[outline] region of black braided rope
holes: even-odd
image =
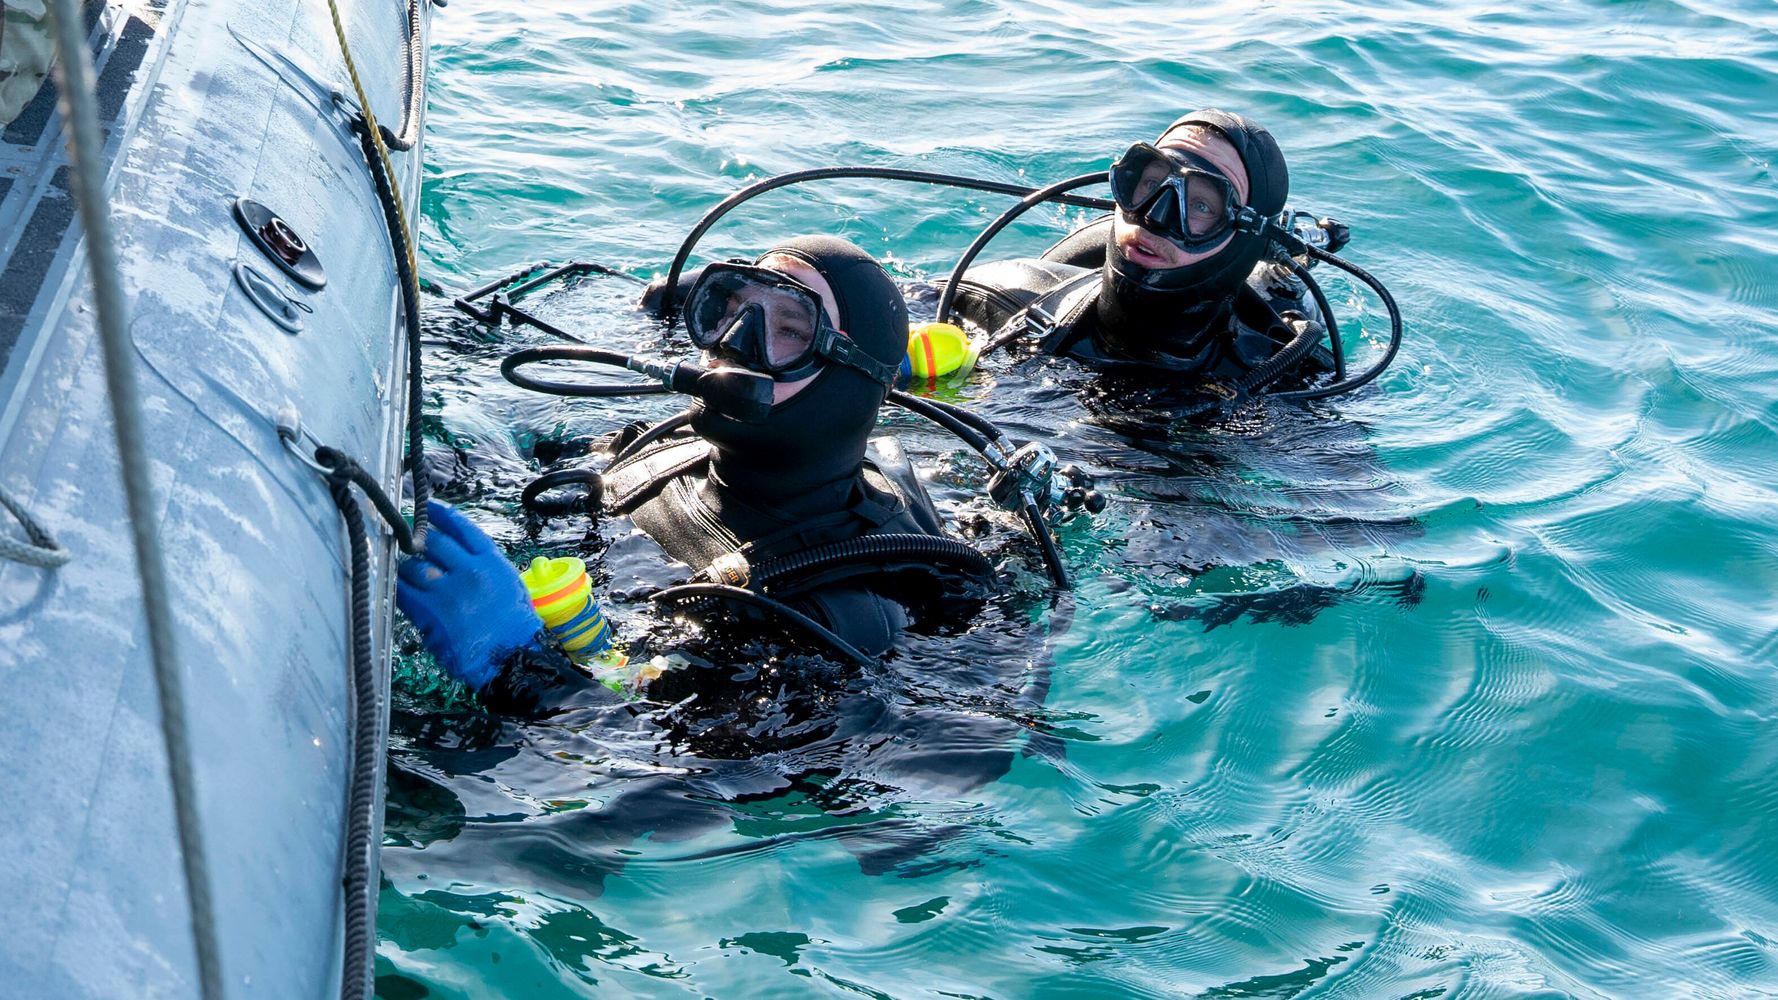
[[[351,610],[353,703],[354,727],[347,806],[346,853],[342,884],[344,896],[344,938],[341,989],[342,998],[369,997],[373,995],[376,853],[379,848],[373,837],[377,790],[381,709],[372,644],[372,605],[370,591],[370,548],[364,518],[345,475],[329,477],[330,492],[346,525],[351,555]]]
[[[405,152],[411,150],[418,143],[423,106],[423,49],[421,37],[421,7],[425,0],[407,0],[407,22],[404,46],[407,59],[404,86],[403,116],[399,132],[390,131],[386,126],[379,125],[386,146],[393,150]]]
[[[402,551],[410,555],[418,555],[422,550],[422,541],[409,528],[395,503],[368,472],[353,459],[331,446],[319,446],[314,453],[315,462],[330,469],[329,481],[357,485],[371,501],[377,512],[388,525]]]
[[[423,415],[423,386],[420,308],[417,276],[409,267],[409,248],[405,228],[396,211],[391,178],[383,171],[383,160],[378,156],[369,131],[360,118],[356,129],[384,214],[400,279],[407,342],[408,378],[406,470],[411,474],[414,503],[412,536],[415,544],[422,546],[427,526],[426,508],[430,497],[430,484],[424,464],[422,423]]]

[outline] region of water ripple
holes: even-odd
[[[975,631],[920,640],[796,747],[696,746],[603,718],[524,726],[490,719],[416,657],[399,671],[378,975],[382,995],[913,996],[1758,996],[1778,991],[1778,820],[1769,724],[1778,714],[1778,398],[1778,262],[1770,235],[1778,225],[1778,12],[1753,0],[1646,0],[1514,8],[1486,4],[1172,5],[1011,0],[574,4],[547,0],[516,11],[457,3],[437,14],[421,239],[429,277],[454,290],[543,258],[594,260],[656,274],[698,214],[744,182],[781,171],[844,161],[1037,181],[1099,169],[1116,150],[1202,103],[1250,112],[1273,129],[1291,161],[1293,202],[1352,224],[1351,258],[1383,277],[1402,304],[1409,334],[1397,365],[1369,391],[1302,411],[1273,406],[1209,428],[1156,425],[1129,399],[1060,362],[996,359],[957,398],[1099,477],[1113,507],[1058,531],[1080,586],[1065,608],[1046,606],[1033,553],[976,494],[984,469],[952,440],[903,416],[887,422],[925,469],[947,516],[990,521],[989,544],[1021,586]],[[670,410],[568,404],[513,391],[493,371],[507,347],[440,309],[428,314],[433,476],[512,552],[585,551],[612,583],[649,572],[641,553],[566,522],[522,523],[510,516],[516,490],[539,469],[586,461],[621,422]],[[723,221],[699,252],[724,257],[794,231],[836,230],[887,258],[910,286],[944,273],[1002,198],[849,181],[772,193]],[[660,349],[659,332],[628,310],[630,285],[590,283],[540,304],[590,340]],[[1325,283],[1359,352],[1377,350],[1387,319],[1361,287],[1332,274]],[[1084,213],[1044,209],[1003,235],[990,254],[1035,253]],[[612,606],[627,635],[651,628],[639,607]],[[934,763],[991,761],[959,779]]]

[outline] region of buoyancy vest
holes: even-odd
[[[628,517],[672,558],[700,571],[724,557],[739,554],[754,566],[817,547],[869,535],[945,535],[941,518],[893,438],[873,438],[865,460],[851,484],[850,495],[828,512],[796,518],[780,517],[752,505],[712,474],[712,445],[698,437],[678,437],[653,445],[612,465],[602,474],[605,510]],[[865,653],[876,656],[887,650],[909,621],[905,608],[872,578],[921,569],[916,563],[862,563],[828,568],[818,574],[782,582],[774,588],[773,597],[810,616]]]

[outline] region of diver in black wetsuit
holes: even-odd
[[[1253,222],[1283,212],[1288,191],[1288,170],[1272,134],[1247,119],[1212,109],[1180,117],[1152,144],[1136,143],[1111,167],[1111,182],[1118,212],[1079,229],[1038,258],[995,262],[971,268],[957,290],[956,309],[965,319],[1001,339],[1029,335],[1047,353],[1073,357],[1100,369],[1162,375],[1185,388],[1220,386],[1226,394],[1296,386],[1332,367],[1329,352],[1298,335],[1319,332],[1319,311],[1287,271],[1267,259],[1270,240]]]
[[[752,263],[709,264],[684,298],[686,328],[715,368],[735,365],[772,378],[773,402],[764,420],[750,422],[702,399],[690,408],[690,433],[627,450],[603,475],[605,509],[628,516],[673,558],[717,580],[829,543],[882,534],[943,536],[940,519],[910,470],[866,460],[867,442],[906,348],[907,316],[902,295],[878,263],[854,245],[832,237],[802,237],[784,242]],[[596,688],[550,646],[515,570],[480,531],[448,507],[434,507],[437,529],[424,554],[402,563],[397,598],[443,668],[482,693],[497,708],[538,712],[564,703],[565,687]],[[775,588],[772,597],[869,656],[886,652],[907,622],[907,612],[883,584],[883,570],[920,569],[904,556],[901,563],[844,566]]]

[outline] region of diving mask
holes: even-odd
[[[893,384],[897,369],[877,361],[832,324],[818,294],[805,284],[781,272],[749,263],[711,263],[688,294],[682,315],[691,338],[698,347],[772,377],[777,383],[795,382],[813,375],[828,361],[855,368],[881,384]]]
[[[1110,165],[1109,178],[1116,203],[1125,217],[1189,253],[1212,249],[1237,227],[1243,209],[1231,180],[1206,159],[1180,149],[1162,149],[1138,141]]]

